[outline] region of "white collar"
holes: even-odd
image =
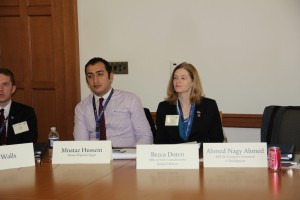
[[[3,107],[0,107],[0,111],[2,109],[4,109],[4,113],[5,119],[9,114],[12,102],[11,99],[10,101],[6,106],[2,108]]]
[[[112,88],[106,93],[106,94],[101,97],[98,96],[94,94],[95,99],[98,100],[101,98],[103,98],[105,101],[107,99],[111,92]]]

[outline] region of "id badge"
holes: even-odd
[[[19,134],[24,132],[29,131],[29,127],[28,126],[27,121],[24,121],[13,125],[12,124],[13,128],[15,134]]]
[[[179,122],[179,115],[166,115],[165,124],[165,126],[178,126]]]

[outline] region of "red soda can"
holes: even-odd
[[[268,150],[268,165],[269,169],[273,171],[277,171],[281,169],[281,151],[279,147],[273,146],[275,147],[269,147]]]

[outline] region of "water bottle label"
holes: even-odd
[[[58,141],[60,139],[58,138],[49,138],[49,148],[52,149],[53,147],[53,143],[54,141]]]

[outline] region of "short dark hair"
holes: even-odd
[[[10,77],[10,78],[12,85],[15,85],[15,80],[14,75],[12,71],[6,68],[0,68],[0,74],[2,74]]]
[[[112,72],[112,68],[109,64],[109,62],[102,58],[98,57],[95,57],[91,59],[86,63],[85,68],[85,74],[87,74],[87,67],[90,65],[95,65],[97,63],[103,63],[105,66],[106,70],[108,73],[108,77],[110,77],[110,73]]]

